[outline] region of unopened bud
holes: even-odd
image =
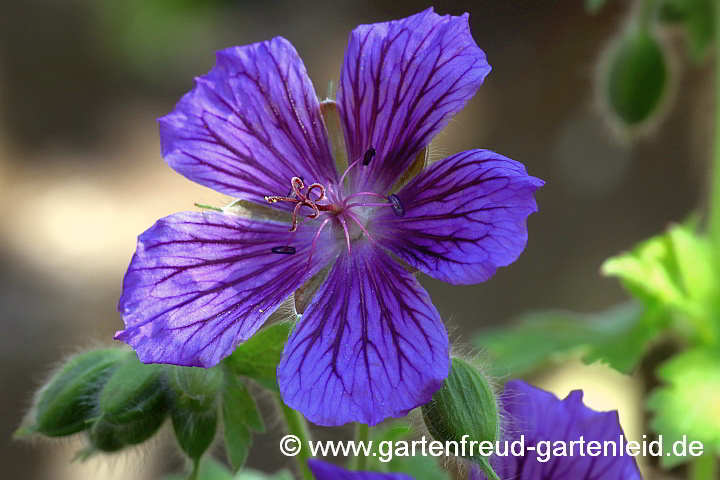
[[[71,358],[54,374],[50,380],[37,394],[32,408],[23,426],[15,434],[18,438],[35,432],[52,437],[68,436],[84,430],[88,427],[87,422],[94,414],[98,393],[114,369],[127,356],[127,351],[119,349],[98,349],[82,353]]]
[[[639,126],[657,118],[669,89],[669,71],[666,56],[657,38],[647,29],[634,28],[629,30],[611,47],[605,69],[602,73],[602,88],[612,120],[628,128]]]
[[[101,391],[98,400],[96,415],[89,433],[91,447],[88,451],[96,450],[112,452],[144,442],[157,432],[167,416],[168,404],[163,365],[142,364],[132,351],[126,361],[115,370]]]
[[[465,361],[458,358],[453,358],[451,371],[442,388],[436,391],[430,402],[422,407],[423,417],[429,432],[436,440],[460,443],[464,440],[496,443],[499,429],[497,403],[492,388],[484,375]],[[489,478],[496,478],[486,458],[479,455],[467,458],[478,463]]]
[[[216,367],[208,369],[193,367],[171,367],[168,371],[168,382],[172,400],[171,414],[175,435],[182,450],[196,463],[211,444],[215,436],[218,420],[218,398],[223,386],[224,378],[222,367]]]

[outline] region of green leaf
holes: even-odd
[[[496,376],[518,376],[538,368],[550,362],[572,355],[581,354],[586,364],[601,360],[622,373],[630,372],[645,352],[649,345],[662,329],[664,324],[662,316],[653,311],[646,310],[636,303],[629,303],[613,307],[606,311],[594,314],[582,314],[558,311],[534,312],[522,317],[512,326],[481,333],[474,338],[474,344],[488,351],[491,361],[491,373]]]
[[[225,442],[228,456],[234,471],[238,471],[245,464],[252,442],[252,431],[265,433],[265,426],[252,395],[242,381],[233,374],[227,374],[226,379],[226,386],[223,395],[223,413],[225,429]]]
[[[585,10],[590,14],[596,14],[604,7],[608,0],[585,0]]]
[[[278,391],[276,376],[277,367],[285,344],[293,326],[293,322],[278,322],[264,328],[256,333],[249,339],[237,347],[233,354],[228,357],[225,361],[231,372],[251,378],[266,388]]]
[[[284,469],[277,472],[273,474],[269,474],[251,469],[244,469],[235,476],[233,480],[293,480],[293,477],[290,471]]]
[[[692,441],[701,441],[706,452],[720,451],[720,351],[714,349],[694,348],[674,357],[657,369],[657,375],[666,382],[665,386],[653,390],[648,399],[648,407],[654,414],[651,424],[652,429],[663,436],[663,455],[660,462],[666,467],[671,467],[692,459],[688,456],[676,456],[672,454],[673,443],[686,435],[688,444]]]
[[[656,236],[638,245],[630,252],[609,259],[602,265],[602,271],[605,275],[618,277],[633,296],[644,301],[649,307],[660,306],[673,315],[676,321],[674,325],[694,340],[699,340],[708,343],[718,339],[718,324],[714,320],[718,310],[718,285],[715,256],[709,238],[694,233],[694,228],[682,225],[674,225],[664,234]],[[681,323],[687,323],[689,328]]]

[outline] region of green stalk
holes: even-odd
[[[713,480],[717,478],[717,463],[714,451],[710,451],[694,459],[691,464],[690,480]]]
[[[355,444],[357,449],[362,450],[360,445],[365,445],[369,440],[369,426],[362,423],[356,423],[355,428]],[[352,464],[353,469],[362,471],[367,469],[367,457],[361,453],[353,459]]]
[[[713,1],[713,8],[715,31],[715,100],[715,107],[714,126],[713,130],[714,134],[711,181],[710,190],[710,200],[708,229],[712,240],[717,250],[720,250],[720,3]]]
[[[310,457],[310,435],[306,421],[303,415],[299,412],[294,410],[286,405],[278,395],[278,401],[282,410],[288,431],[291,434],[298,438],[300,442],[300,452],[294,457],[299,471],[305,480],[315,480],[309,469],[308,464],[308,460]]]

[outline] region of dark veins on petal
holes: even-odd
[[[365,242],[353,245],[352,255],[342,254],[288,341],[278,371],[278,382],[286,404],[303,412],[308,419],[319,425],[339,425],[353,421],[375,424],[389,417],[404,416],[409,410],[427,402],[448,374],[449,365],[447,333],[427,294],[414,278],[378,249]]]
[[[119,308],[123,315],[126,328],[115,336],[133,346],[142,362],[148,362],[210,367],[232,352],[236,345],[250,337],[284,299],[330,261],[334,247],[321,239],[323,249],[315,254],[312,265],[308,269],[308,256],[310,245],[315,233],[313,229],[301,228],[294,235],[287,232],[288,224],[254,220],[212,212],[185,212],[162,219],[140,236],[137,251],[126,274]],[[271,250],[276,246],[291,239],[297,250],[297,255],[277,255]]]
[[[416,177],[397,194],[397,200],[402,199],[402,215],[399,215],[392,198],[393,212],[382,210],[374,216],[369,231],[379,242],[409,264],[438,279],[452,283],[469,284],[485,281],[493,275],[497,267],[505,266],[515,261],[526,245],[527,239],[526,218],[537,209],[533,194],[544,182],[528,175],[522,165],[501,155],[485,150],[473,150],[454,155],[434,164]]]
[[[461,17],[440,16],[429,10],[399,21],[359,26],[350,35],[337,95],[338,107],[345,124],[350,160],[361,158],[370,144],[377,150],[377,158],[368,168],[357,173],[355,190],[385,192],[411,163],[415,154],[424,147],[473,96],[490,70],[483,52],[477,47],[469,31],[466,15]]]
[[[279,37],[270,41],[226,49],[217,53],[217,65],[206,75],[198,78],[196,87],[181,99],[173,112],[159,120],[163,156],[173,168],[188,178],[223,193],[262,204],[266,195],[284,193],[292,177],[297,176],[314,181],[336,177],[324,125],[313,86],[303,64],[293,46],[285,39]],[[289,209],[290,205],[278,204],[274,208]]]

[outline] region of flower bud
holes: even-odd
[[[435,439],[444,442],[451,441],[460,444],[465,436],[466,441],[488,442],[496,443],[499,431],[497,403],[491,387],[485,376],[466,362],[458,358],[453,358],[451,371],[442,388],[436,391],[430,402],[422,407],[424,422],[430,433]],[[473,458],[468,458],[478,463],[489,478],[496,478],[486,458],[478,455]]]
[[[602,76],[602,94],[606,99],[609,111],[614,120],[625,127],[634,127],[652,120],[660,111],[669,89],[669,80],[668,65],[665,54],[657,38],[647,30],[636,28],[624,33],[611,49],[607,58],[607,67]]]
[[[116,369],[99,394],[96,416],[89,433],[91,449],[107,452],[113,452],[145,441],[157,432],[167,416],[168,404],[163,365],[142,364],[132,351],[125,362]]]
[[[88,420],[94,413],[98,393],[112,372],[127,354],[126,350],[108,348],[93,350],[79,354],[69,359],[40,391],[36,396],[33,407],[28,415],[25,426],[20,428],[15,435],[19,437],[37,432],[50,437],[61,437],[77,433],[86,429]]]
[[[221,366],[208,369],[193,367],[173,367],[168,370],[168,382],[172,401],[171,416],[176,437],[181,448],[193,461],[197,462],[213,441],[216,432],[218,420],[218,399],[223,385],[224,377]]]

